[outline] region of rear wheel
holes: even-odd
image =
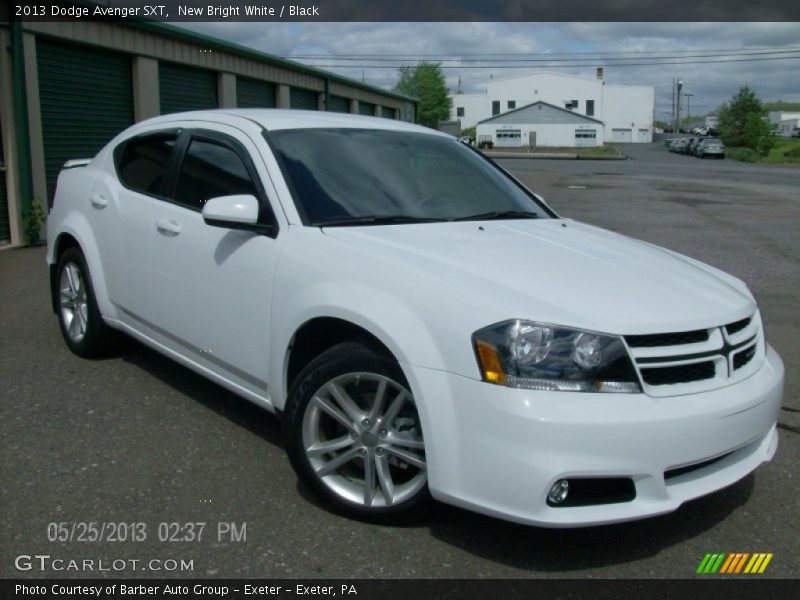
[[[416,518],[424,515],[430,500],[427,484],[427,467],[420,419],[413,396],[398,364],[385,356],[358,343],[343,343],[333,347],[314,359],[298,377],[289,398],[285,419],[287,449],[292,465],[301,479],[337,508],[350,515],[373,520],[386,520]]]
[[[57,269],[58,314],[61,331],[65,341],[72,352],[81,357],[88,357],[101,355],[107,351],[113,332],[105,323],[98,308],[90,274],[83,254],[76,246],[66,249],[59,259]]]

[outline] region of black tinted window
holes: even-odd
[[[526,193],[496,167],[453,138],[426,134],[391,131],[351,129],[307,129],[271,132],[267,135],[293,191],[295,200],[311,225],[350,217],[399,216],[419,218],[452,219],[493,211],[532,211],[542,218],[548,215]]]
[[[176,134],[157,134],[131,140],[126,144],[119,162],[118,171],[121,181],[128,187],[137,191],[149,194],[163,194],[162,188],[176,141]]]
[[[237,153],[230,148],[220,144],[203,140],[192,140],[182,163],[177,182],[176,201],[191,207],[201,209],[207,200],[214,197],[241,194],[257,195],[255,186],[244,163]]]

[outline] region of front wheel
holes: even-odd
[[[425,514],[430,501],[427,483],[427,467],[421,423],[414,399],[400,367],[395,361],[361,344],[343,343],[330,348],[312,361],[298,377],[290,395],[285,416],[286,445],[291,463],[300,478],[335,507],[352,516],[374,520],[387,520],[417,518]]]

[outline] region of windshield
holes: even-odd
[[[707,138],[701,142],[706,145],[720,145],[722,144],[721,140],[717,139]]]
[[[455,139],[428,134],[368,129],[315,129],[271,131],[265,135],[277,158],[303,220],[308,225],[382,224],[465,219],[480,216],[487,218],[548,218],[553,216],[525,190],[493,164]]]

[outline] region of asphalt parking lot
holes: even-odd
[[[796,577],[800,563],[800,377],[800,170],[676,156],[657,144],[625,147],[631,161],[555,161],[512,159],[501,163],[543,196],[559,213],[671,248],[731,272],[747,281],[759,300],[769,340],[786,362],[788,378],[780,425],[781,442],[776,459],[733,487],[688,504],[672,515],[620,525],[574,530],[549,530],[517,526],[438,504],[427,520],[414,526],[386,527],[354,522],[331,513],[299,485],[283,450],[277,419],[137,343],[127,343],[117,355],[102,360],[82,361],[68,352],[49,306],[43,248],[0,251],[0,379],[3,393],[0,415],[0,577],[93,576],[99,573],[16,571],[14,556],[40,554],[69,559],[193,559],[192,572],[157,573],[126,569],[99,575],[229,577],[404,577],[427,578],[494,577],[691,577],[706,552],[774,552],[766,577]],[[145,522],[149,528],[146,542],[48,542],[48,524],[77,521]],[[207,522],[201,541],[159,542],[160,522]],[[230,530],[220,536],[217,523],[246,525],[246,540],[233,541]]]

